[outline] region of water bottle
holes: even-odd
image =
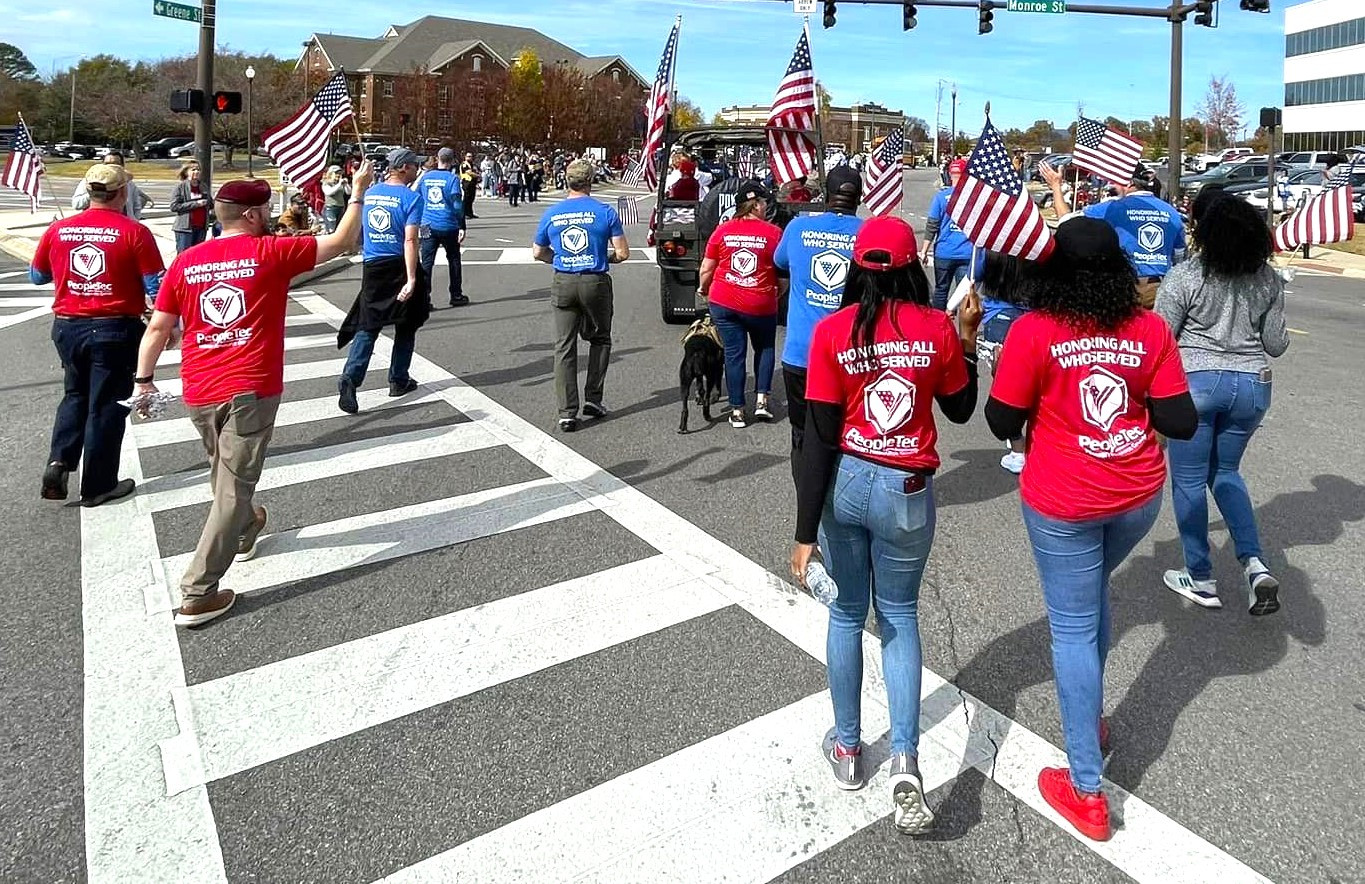
[[[812,559],[807,565],[804,573],[806,585],[811,591],[816,600],[828,606],[833,604],[836,600],[838,595],[838,587],[836,582],[828,573],[821,562]]]

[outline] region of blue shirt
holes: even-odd
[[[1088,207],[1083,211],[1086,217],[1101,219],[1116,229],[1121,246],[1139,277],[1164,277],[1184,256],[1185,234],[1183,221],[1174,207],[1150,193],[1138,192],[1129,196]]]
[[[433,230],[445,232],[464,228],[462,186],[457,174],[452,170],[433,169],[424,172],[417,182],[416,189],[423,199],[422,223]]]
[[[778,269],[789,271],[790,283],[786,338],[781,360],[785,364],[804,369],[808,364],[810,342],[816,323],[841,308],[855,237],[864,220],[855,216],[828,212],[797,217],[788,224],[774,254],[774,264]]]
[[[929,220],[939,222],[939,228],[934,248],[934,259],[951,260],[970,260],[972,253],[972,244],[960,228],[950,217],[947,210],[948,200],[952,193],[952,188],[948,187],[939,191],[932,200],[928,215]]]
[[[621,221],[615,209],[589,196],[580,196],[564,200],[544,213],[533,240],[536,245],[550,248],[554,251],[553,265],[556,270],[568,273],[604,273],[609,268],[608,251],[611,238],[624,235]]]
[[[409,188],[397,184],[383,183],[372,186],[365,192],[362,209],[363,248],[362,253],[364,261],[404,255],[405,227],[412,225],[421,226],[423,215],[423,201],[421,196]]]

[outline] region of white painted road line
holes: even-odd
[[[194,732],[161,743],[169,794],[247,770],[327,742],[640,637],[724,608],[730,602],[659,555],[655,557],[520,594],[189,687],[175,694],[179,720],[193,723]]]
[[[278,410],[275,428],[326,420],[357,419],[338,408],[336,394],[312,399],[281,402]],[[188,417],[131,424],[130,430],[140,448],[144,448],[200,440],[199,433]],[[425,404],[443,400],[439,392],[424,384],[412,393],[401,397],[388,397],[387,383],[384,387],[361,391],[357,397],[362,415],[398,407]]]
[[[464,422],[441,428],[423,429],[377,438],[360,439],[329,447],[296,451],[268,456],[257,490],[269,490],[340,477],[387,465],[416,464],[421,461],[498,446],[502,442],[474,422]],[[139,484],[137,498],[140,507],[150,513],[210,502],[213,494],[208,482],[208,469],[204,469],[153,478]]]
[[[337,339],[336,332],[326,334],[294,336],[286,336],[284,343],[284,348],[286,352],[303,349],[329,346],[336,349]],[[177,348],[163,351],[157,362],[158,367],[181,364],[182,351]]]
[[[30,296],[28,297],[6,297],[0,298],[0,307],[33,307],[44,306],[50,309],[53,302],[53,296]]]
[[[570,488],[547,477],[478,492],[374,512],[262,536],[258,556],[247,562],[234,564],[219,584],[240,594],[257,592],[359,566],[406,556],[592,511],[594,506]],[[179,580],[192,557],[192,551],[162,560],[163,585],[148,593],[148,612],[173,610],[180,605]]]
[[[6,316],[0,316],[0,329],[8,328],[30,320],[50,315],[50,306],[40,306],[28,309],[18,313]],[[0,302],[0,309],[8,305]]]
[[[292,382],[322,378],[339,378],[347,359],[343,357],[329,360],[315,360],[304,362],[286,362],[284,366],[284,379],[286,386]],[[155,381],[159,390],[178,396],[183,396],[183,384],[181,378],[175,377]],[[388,369],[390,363],[388,356],[375,353],[370,361],[369,372],[377,372]]]
[[[23,292],[46,291],[50,292],[54,290],[53,284],[49,283],[37,285],[30,283],[0,283],[0,292]]]

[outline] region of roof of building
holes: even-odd
[[[330,62],[333,69],[344,68],[350,71],[358,70],[374,52],[379,41],[371,38],[362,38],[330,34],[314,34],[313,39],[317,41]]]
[[[433,52],[425,66],[429,70],[438,70],[453,61],[476,49],[480,48],[494,58],[503,67],[508,67],[509,61],[496,52],[482,40],[475,39],[444,43]]]

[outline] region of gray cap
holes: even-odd
[[[580,189],[591,184],[595,175],[595,168],[589,160],[579,158],[569,163],[565,172],[567,183],[576,189]]]
[[[389,151],[386,157],[388,167],[392,169],[407,165],[420,165],[421,161],[417,154],[409,148],[400,147]]]
[[[456,153],[453,148],[447,147],[441,147],[437,153],[437,158],[439,162],[446,163],[453,162],[456,157]]]

